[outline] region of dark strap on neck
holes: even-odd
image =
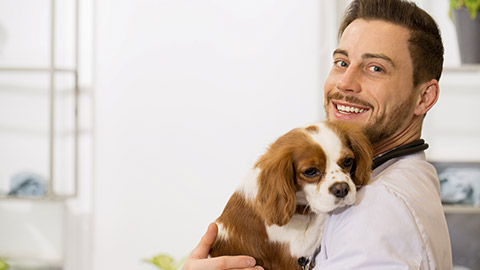
[[[412,142],[395,148],[386,152],[380,154],[374,157],[372,167],[372,169],[374,169],[385,163],[388,160],[402,156],[408,155],[422,151],[426,150],[429,146],[423,139],[419,139]]]

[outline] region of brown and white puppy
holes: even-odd
[[[260,158],[228,202],[223,212],[216,222],[220,231],[210,253],[212,257],[227,255],[250,255],[266,270],[283,270],[302,269],[298,262],[300,258],[311,258],[320,243],[325,219],[332,210],[354,204],[356,197],[356,188],[368,183],[371,171],[372,150],[368,140],[358,128],[344,122],[322,122],[302,128],[294,129],[277,139]]]

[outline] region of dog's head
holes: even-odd
[[[298,205],[307,205],[314,213],[329,212],[339,207],[354,204],[356,195],[356,188],[366,184],[370,178],[372,159],[372,150],[369,142],[358,127],[342,122],[324,122],[292,130],[276,140],[254,166],[260,170],[258,180],[258,194],[256,198],[259,213],[263,216],[267,224],[285,225],[295,213]]]

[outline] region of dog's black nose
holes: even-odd
[[[343,182],[339,183],[336,183],[332,185],[329,189],[332,194],[336,197],[338,198],[342,198],[346,196],[347,195],[349,191],[349,187],[347,183]]]

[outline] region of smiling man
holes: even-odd
[[[316,269],[452,269],[452,258],[448,230],[440,199],[439,181],[433,166],[427,162],[423,151],[426,145],[420,140],[424,116],[437,101],[439,93],[438,81],[441,75],[443,62],[443,45],[437,25],[429,15],[414,4],[403,0],[353,0],[340,26],[338,47],[333,53],[333,66],[324,86],[325,109],[328,119],[352,122],[362,126],[374,148],[375,168],[369,184],[358,190],[356,203],[348,208],[333,212],[325,222],[320,252],[316,258]],[[216,236],[216,227],[212,225],[185,264],[184,269],[254,269],[255,261],[246,256],[207,258],[210,247]]]
[[[439,91],[438,81],[441,75],[443,60],[443,47],[438,28],[431,17],[412,3],[398,0],[360,0],[352,2],[340,28],[340,39],[338,47],[333,54],[333,66],[325,85],[325,108],[329,120],[340,120],[357,123],[362,126],[373,146],[375,156],[380,157],[395,153],[395,149],[404,148],[410,144],[419,145],[425,113],[437,102]],[[422,147],[416,151],[400,154],[391,159],[384,159],[383,163],[378,163],[368,185],[359,190],[356,204],[343,211],[333,213],[326,221],[321,251],[317,259],[318,269],[452,269],[452,263],[450,241],[439,193],[439,182],[434,167],[427,162]]]

